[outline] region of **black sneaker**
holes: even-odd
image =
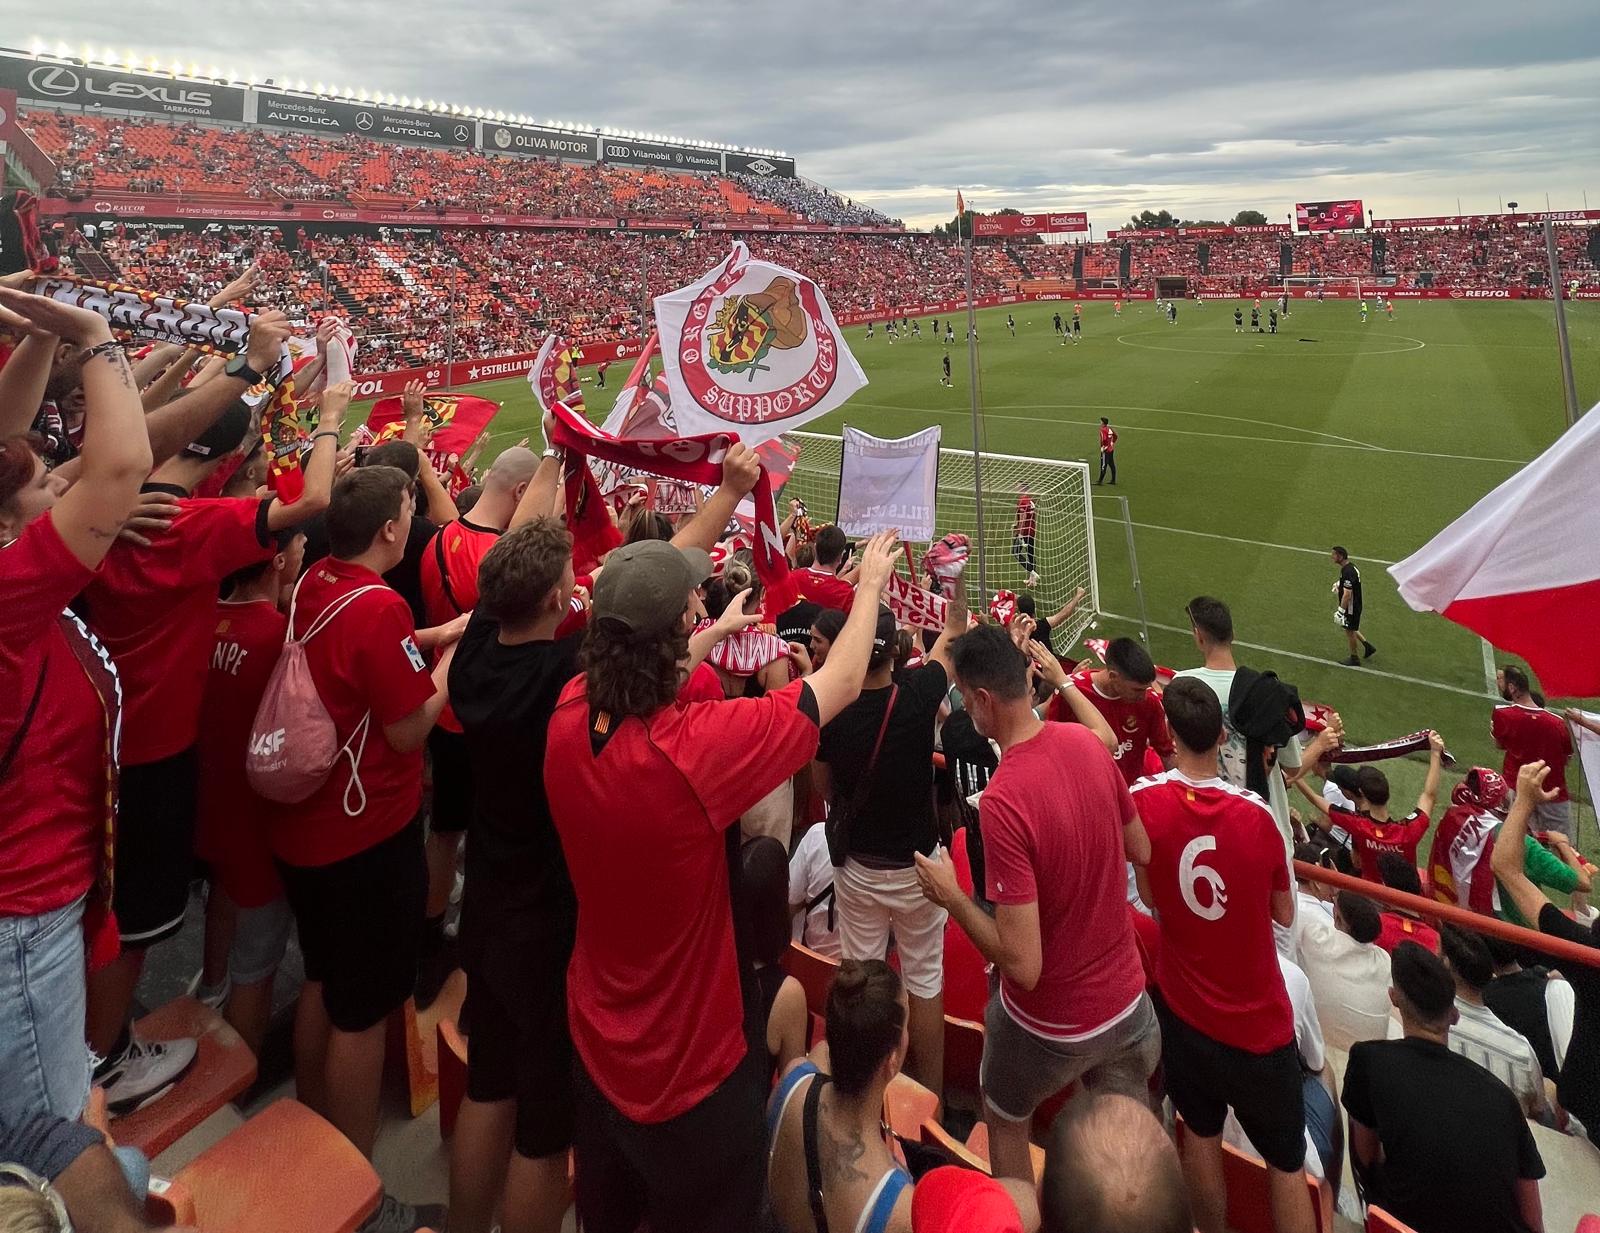
[[[1376,653],[1377,649],[1372,643],[1364,643],[1364,649],[1363,658],[1369,658]]]
[[[447,1207],[437,1204],[416,1205],[404,1204],[385,1191],[379,1208],[361,1227],[358,1233],[412,1233],[423,1228],[444,1229],[447,1217]]]
[[[1361,660],[1357,657],[1352,655],[1342,662],[1344,666],[1353,666],[1357,667],[1361,666]]]

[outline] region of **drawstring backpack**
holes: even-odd
[[[255,716],[246,753],[246,775],[253,789],[267,799],[286,804],[301,803],[318,790],[327,780],[340,756],[348,757],[352,774],[344,794],[344,812],[352,818],[364,812],[366,801],[358,770],[370,727],[371,711],[365,714],[347,741],[340,743],[335,725],[317,690],[306,659],[305,645],[360,595],[385,588],[378,584],[360,587],[331,602],[299,640],[293,636],[300,579],[293,593],[285,642]],[[360,803],[351,808],[352,791]]]

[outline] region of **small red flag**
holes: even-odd
[[[958,215],[965,213],[964,199],[961,190],[958,189],[956,207]]]

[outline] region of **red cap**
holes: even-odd
[[[1024,1233],[1021,1218],[1013,1201],[1003,1187],[991,1177],[971,1169],[946,1166],[931,1171],[918,1182],[913,1192],[912,1222],[915,1233]]]

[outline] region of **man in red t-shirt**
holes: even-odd
[[[1570,839],[1572,835],[1571,803],[1566,783],[1566,766],[1573,749],[1570,731],[1565,721],[1556,714],[1543,708],[1541,700],[1533,694],[1527,672],[1515,665],[1508,665],[1497,672],[1497,684],[1505,703],[1494,707],[1491,720],[1491,733],[1497,747],[1505,751],[1503,774],[1506,780],[1514,783],[1521,766],[1536,761],[1543,761],[1550,767],[1549,784],[1556,794],[1548,801],[1541,801],[1535,809],[1538,829],[1558,831]]]
[[[461,518],[444,524],[431,540],[420,559],[420,583],[425,617],[430,627],[442,625],[472,611],[478,600],[478,572],[481,561],[508,527],[539,466],[541,458],[525,446],[512,446],[498,456],[484,477],[480,496]],[[446,942],[444,927],[461,841],[471,813],[473,790],[468,756],[460,724],[447,706],[427,743],[433,780],[426,847],[429,877],[428,894],[415,999],[419,1010],[431,1005],[456,964],[455,948]]]
[[[1263,799],[1222,779],[1218,755],[1225,736],[1220,700],[1202,681],[1180,677],[1168,684],[1162,700],[1176,743],[1175,769],[1136,784],[1131,795],[1149,837],[1149,856],[1137,871],[1141,896],[1153,908],[1162,933],[1156,973],[1163,1059],[1169,1095],[1188,1126],[1181,1153],[1199,1230],[1222,1233],[1227,1223],[1221,1136],[1229,1107],[1269,1168],[1269,1191],[1275,1227],[1281,1233],[1310,1233],[1315,1226],[1304,1186],[1305,1123],[1299,1058],[1295,1043],[1293,1011],[1278,962],[1273,925],[1292,926],[1295,911],[1294,894],[1273,814]]]
[[[814,564],[795,570],[793,575],[800,597],[828,608],[850,612],[856,589],[840,575],[846,563],[848,540],[840,528],[831,524],[819,529],[814,544]]]
[[[1154,749],[1166,768],[1171,768],[1174,750],[1159,694],[1152,687],[1157,673],[1148,652],[1134,639],[1122,636],[1107,644],[1103,669],[1083,668],[1071,678],[1083,697],[1108,721],[1118,741],[1113,757],[1126,783],[1130,786],[1144,774],[1146,749]],[[1053,695],[1047,708],[1046,719],[1070,722],[1073,718],[1064,701]]]
[[[122,942],[122,955],[90,976],[87,1028],[90,1047],[104,1059],[95,1072],[114,1114],[143,1103],[182,1072],[172,1060],[192,1051],[191,1043],[143,1042],[134,1037],[127,1017],[148,948],[175,935],[183,924],[193,857],[200,711],[212,651],[216,600],[222,580],[238,569],[270,559],[276,549],[275,536],[322,511],[331,485],[339,426],[351,389],[348,383],[323,395],[319,434],[305,463],[304,493],[292,506],[277,498],[192,498],[188,495],[233,454],[254,423],[254,413],[242,402],[235,403],[208,430],[155,470],[143,490],[172,496],[175,515],[169,527],[142,544],[124,540],[113,546],[95,579],[83,592],[89,624],[118,665],[124,698],[114,900]]]
[[[1100,464],[1099,475],[1096,482],[1097,486],[1104,480],[1109,469],[1112,486],[1116,484],[1117,471],[1114,453],[1118,437],[1117,432],[1110,426],[1108,417],[1100,417]]]
[[[1385,774],[1371,763],[1359,766],[1356,776],[1356,811],[1334,805],[1310,789],[1303,778],[1297,782],[1302,792],[1322,816],[1311,821],[1326,831],[1338,826],[1349,833],[1360,868],[1360,876],[1374,882],[1382,882],[1378,859],[1384,852],[1398,853],[1415,867],[1419,844],[1427,833],[1439,783],[1444,743],[1438,733],[1429,731],[1430,766],[1414,810],[1401,819],[1393,819],[1389,810],[1390,786]]]
[[[421,826],[422,748],[445,703],[450,654],[442,654],[430,673],[425,653],[450,647],[465,628],[465,618],[418,633],[409,606],[381,577],[404,557],[411,519],[410,478],[397,468],[370,465],[348,473],[335,486],[327,515],[330,555],[310,568],[295,589],[288,635],[302,641],[311,678],[344,747],[327,780],[302,803],[276,809],[269,839],[298,929],[306,967],[295,1038],[297,1095],[333,1123],[364,1155],[370,1156],[377,1128],[386,1018],[408,999],[415,979],[426,882]]]
[[[225,1017],[258,1055],[269,1019],[273,977],[284,953],[292,921],[267,840],[273,805],[254,791],[245,775],[245,756],[253,721],[283,646],[288,619],[281,602],[301,569],[305,538],[297,529],[277,534],[277,553],[267,561],[235,572],[228,581],[229,589],[214,609],[214,644],[200,712],[195,852],[207,863],[210,887],[206,902],[205,957],[197,996],[215,1005],[225,1001]]]
[[[1144,1098],[1160,1052],[1159,1035],[1126,908],[1126,860],[1142,863],[1149,858],[1148,841],[1123,781],[1100,738],[1082,725],[1046,724],[1033,713],[1029,662],[1003,627],[985,624],[959,637],[951,649],[964,706],[980,734],[1000,744],[1001,759],[980,800],[980,819],[986,858],[986,895],[997,907],[992,919],[958,887],[953,866],[940,849],[932,859],[917,852],[918,878],[927,897],[947,910],[999,973],[999,987],[986,1008],[981,1081],[994,1172],[1011,1178],[1033,1178],[1027,1133],[1036,1107],[1075,1082]]]
[[[629,1233],[645,1221],[653,1228],[742,1233],[757,1226],[765,1178],[765,1052],[746,1049],[766,1028],[746,1023],[729,894],[730,858],[737,855],[739,816],[812,759],[821,727],[858,695],[865,672],[880,598],[892,566],[893,534],[874,538],[863,556],[861,596],[821,670],[763,698],[685,704],[677,697],[686,670],[743,618],[734,612],[690,638],[702,610],[696,589],[711,572],[704,550],[645,540],[613,551],[596,583],[584,650],[586,672],[566,685],[550,722],[543,779],[580,910],[567,984],[569,1022],[575,1053],[577,1204],[580,1223],[594,1233]]]

